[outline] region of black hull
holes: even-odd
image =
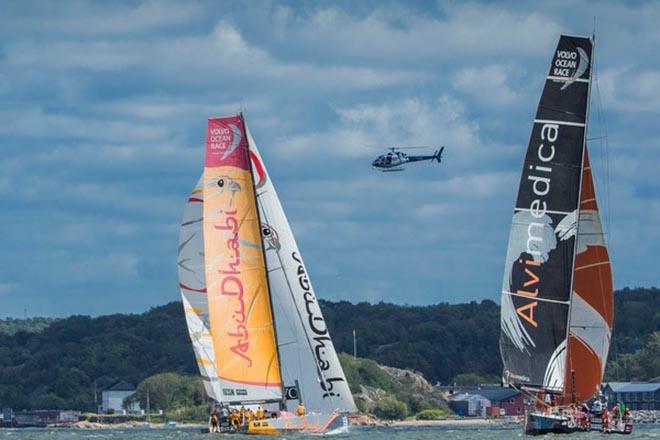
[[[614,434],[627,435],[632,433],[633,427],[631,423],[607,431],[603,431],[602,424],[598,422],[599,418],[594,420],[595,423],[590,424],[588,428],[580,428],[572,424],[570,418],[566,416],[548,415],[537,413],[527,413],[525,417],[524,428],[524,433],[528,435],[542,435],[550,433],[559,434],[568,434],[576,432],[580,432],[593,431],[605,434]]]

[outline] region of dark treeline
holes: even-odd
[[[460,373],[475,373],[482,376],[501,377],[502,366],[499,351],[499,305],[488,300],[479,303],[473,302],[466,304],[441,304],[419,307],[403,306],[385,303],[378,304],[338,302],[322,302],[324,314],[338,351],[353,353],[352,329],[356,329],[358,344],[358,356],[373,359],[383,364],[403,368],[412,368],[423,373],[429,380],[449,383]],[[650,342],[650,334],[660,331],[660,288],[627,288],[615,293],[615,324],[610,359],[617,359],[619,355],[636,352]],[[660,371],[636,374],[632,377],[640,380],[640,376],[654,377],[660,375]],[[628,378],[627,368],[611,375],[622,380]]]
[[[111,315],[95,318],[75,316],[53,322],[42,331],[19,331],[0,336],[0,405],[16,408],[70,408],[91,410],[95,408],[94,394],[102,389],[118,380],[126,380],[136,385],[145,378],[157,373],[172,372],[196,375],[197,371],[180,302],[174,302],[138,315]],[[431,381],[451,382],[458,374],[471,373],[488,377],[498,377],[501,371],[498,343],[499,333],[499,306],[491,300],[463,304],[440,304],[428,306],[403,306],[385,303],[374,304],[322,301],[322,307],[338,351],[353,353],[352,330],[356,329],[358,340],[358,356],[375,360],[383,364],[420,371]],[[608,374],[621,380],[629,378],[644,379],[660,375],[655,357],[660,337],[660,293],[659,289],[625,289],[617,293],[615,302],[616,318],[611,364],[617,365],[616,375]]]

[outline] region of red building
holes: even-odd
[[[524,415],[524,397],[521,392],[510,388],[497,388],[495,389],[483,389],[478,392],[490,401],[493,407],[498,407],[504,410],[505,415],[510,416]]]

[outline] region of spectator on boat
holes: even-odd
[[[619,409],[619,413],[622,418],[624,414],[626,410],[626,408],[625,403],[622,401],[618,403]]]
[[[629,423],[631,420],[631,414],[628,408],[625,408],[625,410],[623,413],[623,422],[625,423]]]
[[[612,409],[611,416],[612,420],[619,420],[621,415],[619,411],[619,408],[618,404],[615,404]]]
[[[606,405],[602,410],[602,417],[601,415],[603,432],[609,432],[611,428],[609,413]]]

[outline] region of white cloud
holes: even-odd
[[[516,74],[511,67],[499,65],[491,65],[483,67],[470,67],[461,69],[454,74],[452,82],[455,89],[471,97],[477,101],[485,104],[491,107],[497,107],[513,105],[520,101],[520,95],[509,84],[510,78]]]
[[[363,16],[352,15],[337,8],[324,8],[316,10],[307,15],[294,15],[289,9],[279,10],[276,14],[277,36],[284,41],[292,40],[311,51],[318,51],[332,57],[400,65],[411,62],[433,64],[440,62],[454,62],[458,58],[479,56],[492,57],[516,57],[533,54],[543,48],[549,48],[550,41],[559,33],[561,26],[553,17],[530,11],[516,11],[499,6],[468,3],[442,4],[439,16],[415,13],[401,4],[381,6]]]
[[[615,108],[619,111],[623,111],[631,113],[646,113],[651,112],[655,113],[660,112],[660,70],[642,70],[629,67],[613,67],[605,70],[599,80],[599,84],[604,101],[610,106]]]
[[[416,302],[496,297],[517,181],[542,80],[559,31],[590,32],[594,13],[598,15],[597,61],[602,71],[600,83],[610,133],[611,163],[612,249],[617,285],[658,282],[652,258],[660,215],[655,178],[660,144],[654,118],[660,108],[660,62],[657,57],[659,4],[643,3],[561,1],[539,5],[465,2],[422,6],[403,3],[312,5],[248,4],[233,8],[201,3],[136,2],[107,4],[65,0],[56,4],[12,4],[0,18],[3,45],[0,61],[0,124],[2,216],[6,221],[0,258],[15,285],[13,294],[31,293],[34,302],[42,305],[76,291],[81,299],[93,280],[102,280],[97,292],[113,299],[112,308],[133,304],[135,290],[158,292],[141,296],[143,307],[177,297],[173,260],[183,199],[200,172],[206,116],[246,111],[320,294],[331,292],[338,298],[408,301],[414,292]],[[413,164],[403,173],[380,173],[370,170],[370,161],[388,146],[446,145],[443,164]],[[106,302],[91,300],[76,311],[104,310]],[[33,277],[34,263],[49,273]]]

